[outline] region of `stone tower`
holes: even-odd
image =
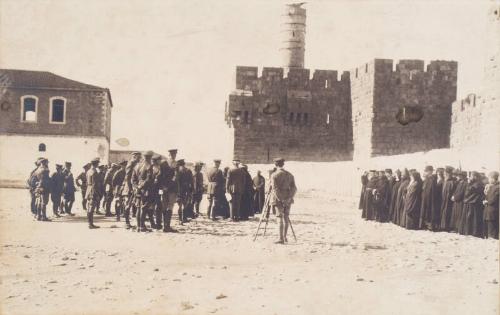
[[[285,11],[282,17],[283,20],[281,33],[282,37],[282,45],[281,50],[283,58],[283,66],[285,69],[296,68],[303,68],[304,66],[305,43],[306,21],[306,9],[302,8],[303,3],[295,3],[285,5]]]

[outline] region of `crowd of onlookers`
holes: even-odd
[[[448,166],[434,170],[431,165],[424,168],[423,176],[415,169],[396,170],[393,174],[391,169],[380,171],[372,170],[363,174],[361,178],[362,188],[359,207],[362,211],[362,217],[367,220],[375,220],[379,222],[391,222],[407,229],[420,229],[436,231],[456,232],[463,235],[470,235],[482,238],[499,238],[499,172],[492,172],[487,175],[474,171],[468,172]]]

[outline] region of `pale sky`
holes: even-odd
[[[111,148],[154,150],[164,154],[172,145],[180,149],[179,155],[190,160],[206,160],[215,157],[228,158],[232,145],[228,137],[229,130],[224,121],[224,107],[229,93],[234,87],[235,65],[261,66],[282,66],[280,55],[280,16],[286,1],[190,1],[186,0],[168,1],[91,0],[79,1],[0,0],[0,68],[49,71],[81,82],[110,88],[113,100]],[[458,97],[477,90],[481,84],[485,55],[485,17],[488,1],[473,0],[469,1],[396,1],[311,1],[307,2],[306,67],[312,69],[349,70],[374,58],[440,60],[456,60],[459,64]],[[128,148],[117,146],[115,139],[126,137],[132,142]]]

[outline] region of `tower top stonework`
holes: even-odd
[[[306,25],[306,9],[301,7],[306,3],[294,3],[285,5],[285,10],[282,16],[282,28],[281,32],[282,38],[282,45],[280,49],[283,60],[283,66],[285,69],[298,68],[304,68],[305,41]]]

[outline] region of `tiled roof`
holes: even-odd
[[[107,89],[71,80],[57,75],[50,72],[42,71],[21,70],[7,69],[0,69],[0,86],[14,87],[31,88],[68,89],[83,90],[101,90],[106,91]]]

